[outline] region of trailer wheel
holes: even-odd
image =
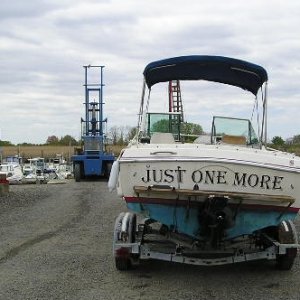
[[[115,265],[117,269],[117,270],[122,271],[126,271],[130,269],[131,269],[131,264],[130,259],[121,258],[117,257],[115,257]]]
[[[280,243],[287,244],[297,244],[298,242],[297,232],[295,226],[292,221],[288,220],[289,221],[282,221],[278,227],[278,240]],[[286,254],[281,255],[277,255],[277,268],[281,270],[290,270],[292,267],[295,259],[297,255],[297,248],[290,248],[289,250],[288,248]]]
[[[129,231],[130,229],[131,238],[130,236],[131,242],[132,243],[133,243],[137,240],[135,239],[136,237],[136,230],[137,222],[136,218],[137,220],[136,214],[131,214],[130,224]]]
[[[136,215],[131,213],[120,213],[115,223],[114,232],[114,251],[115,265],[117,269],[121,271],[125,271],[131,269],[132,265],[133,259],[130,249],[126,248],[127,247],[115,249],[115,242],[119,245],[123,243],[132,243],[135,241],[136,227]],[[126,228],[125,230],[124,232],[124,228]]]
[[[104,170],[104,174],[105,178],[109,179],[107,178],[109,178],[112,167],[112,163],[111,162],[107,162],[105,165]]]
[[[74,177],[76,182],[79,182],[81,179],[81,165],[78,163],[77,162],[74,166]]]

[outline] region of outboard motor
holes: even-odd
[[[214,248],[218,248],[225,235],[225,230],[233,226],[234,224],[234,219],[232,210],[228,206],[228,197],[221,197],[209,196],[205,201],[199,211],[200,235],[210,241],[211,246]]]

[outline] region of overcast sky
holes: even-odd
[[[105,105],[104,113],[108,120],[108,126],[136,126],[142,87],[142,72],[149,62],[169,57],[187,55],[218,55],[238,58],[258,64],[266,68],[269,75],[269,138],[278,135],[287,138],[300,133],[300,0],[279,1],[243,0],[227,1],[137,0],[109,1],[91,0],[0,0],[0,139],[18,143],[45,143],[49,135],[61,137],[68,134],[78,139],[80,135],[80,119],[84,113],[84,70],[81,66],[89,64],[105,65],[104,74],[105,87],[104,94]],[[182,85],[182,95],[186,121],[198,122],[208,131],[213,114],[232,116],[250,117],[254,100],[253,95],[238,88],[201,83],[203,88],[194,95],[188,90],[188,86]]]

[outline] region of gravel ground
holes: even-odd
[[[115,218],[122,211],[127,211],[124,203],[113,193],[109,193],[104,181],[76,183],[71,179],[67,184],[55,185],[29,185],[11,186],[9,196],[0,198],[0,299],[141,299],[291,299],[300,299],[300,265],[298,256],[291,271],[277,271],[273,262],[255,262],[216,267],[202,267],[155,261],[145,261],[137,268],[128,272],[120,272],[115,269],[112,253],[112,237]],[[300,229],[299,219],[295,225]]]

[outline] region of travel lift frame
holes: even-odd
[[[88,66],[83,66],[85,71],[85,82],[84,86],[85,90],[85,119],[81,118],[81,132],[83,143],[83,150],[81,149],[77,154],[72,156],[75,181],[77,182],[84,178],[104,176],[108,179],[111,168],[115,158],[113,154],[106,152],[105,145],[104,125],[107,121],[107,118],[103,119],[103,90],[104,86],[103,81],[103,72],[104,66],[100,66],[86,65]],[[89,83],[88,72],[92,68],[99,69],[99,75],[100,79],[98,83]],[[95,99],[91,102],[91,94],[95,94]]]

